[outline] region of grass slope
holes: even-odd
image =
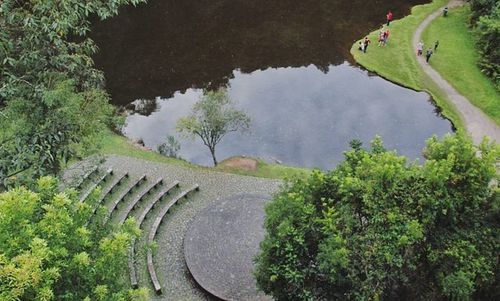
[[[440,43],[437,51],[430,61],[431,66],[437,71],[460,93],[466,97],[476,106],[484,112],[498,124],[500,124],[500,94],[495,88],[493,84],[480,70],[477,64],[480,57],[475,48],[473,36],[467,25],[469,13],[469,5],[452,10],[447,18],[438,18],[431,23],[423,33],[424,45],[434,45],[435,41],[439,39]]]
[[[413,89],[426,91],[431,94],[437,104],[442,110],[444,115],[449,118],[458,129],[464,129],[463,122],[456,110],[449,102],[444,94],[439,88],[423,71],[416,60],[415,55],[416,50],[412,43],[412,38],[415,31],[419,24],[430,14],[447,3],[449,0],[435,0],[431,3],[413,7],[411,15],[399,20],[393,21],[389,27],[390,33],[388,44],[386,47],[377,47],[377,41],[380,30],[378,29],[368,35],[372,43],[365,54],[358,50],[358,41],[354,43],[351,49],[351,53],[356,61],[368,70],[375,72],[381,76],[399,84]]]
[[[242,175],[260,177],[265,178],[282,179],[290,177],[302,177],[309,174],[311,171],[310,169],[274,164],[268,164],[261,160],[258,160],[258,166],[256,171],[247,171],[221,166],[213,168],[199,166],[180,159],[171,158],[163,156],[158,153],[151,151],[142,149],[134,145],[124,137],[113,133],[109,131],[105,136],[104,142],[100,150],[100,154],[107,155],[118,155],[131,157],[159,163],[174,164],[195,169],[206,169]]]

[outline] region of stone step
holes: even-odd
[[[114,169],[111,168],[107,169],[105,173],[104,173],[99,177],[98,177],[96,182],[90,186],[90,188],[85,191],[80,197],[79,201],[82,202],[84,202],[95,189],[100,186],[102,187],[105,181],[106,183],[107,179],[107,178],[113,176],[113,170]]]
[[[190,193],[200,190],[197,184],[183,191],[173,198],[166,206],[162,207],[161,211],[156,217],[149,231],[148,236],[148,246],[153,244],[159,227],[163,221],[165,216],[173,206],[177,204],[182,198],[187,198]],[[162,288],[157,276],[156,269],[153,260],[153,254],[152,250],[148,247],[147,254],[147,266],[150,278],[154,288],[155,294],[162,294]]]
[[[170,184],[164,187],[156,193],[156,195],[152,197],[150,202],[140,210],[135,210],[139,212],[139,213],[136,219],[138,227],[141,228],[147,216],[152,214],[153,209],[158,205],[162,203],[167,201],[166,198],[171,192],[174,188],[179,187],[179,181],[175,181]],[[134,288],[138,288],[138,280],[135,265],[136,250],[135,241],[132,244],[131,251],[130,251],[128,264],[129,266],[131,286]]]

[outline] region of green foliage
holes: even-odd
[[[479,19],[481,16],[485,16],[490,15],[495,8],[495,4],[496,6],[500,0],[469,0],[470,5],[471,9],[471,13],[470,20],[471,24],[475,24]]]
[[[128,283],[123,275],[127,270],[127,255],[132,242],[138,235],[138,229],[132,221],[128,221],[126,225],[116,230],[96,231],[104,225],[87,225],[87,221],[92,215],[91,204],[79,203],[76,191],[57,192],[58,183],[54,178],[44,177],[37,181],[36,189],[32,191],[22,187],[0,194],[0,300],[83,300],[87,298],[94,300],[147,300],[147,293],[142,289],[136,292],[127,290]]]
[[[48,174],[57,174],[63,164],[71,158],[87,154],[94,150],[99,144],[101,133],[105,130],[107,121],[113,113],[113,109],[109,106],[106,94],[97,89],[90,89],[83,92],[77,92],[74,83],[70,81],[58,81],[56,85],[43,92],[40,103],[28,102],[20,98],[10,100],[8,105],[3,111],[6,119],[14,121],[4,127],[17,135],[8,138],[0,146],[0,187],[16,180],[27,180]],[[19,176],[13,177],[21,172]]]
[[[115,121],[111,113],[113,109],[108,103],[108,97],[102,89],[103,78],[102,73],[93,68],[92,54],[96,52],[97,46],[85,35],[90,29],[89,15],[96,15],[102,19],[109,17],[117,13],[120,5],[131,3],[136,4],[142,0],[84,1],[71,0],[57,1],[27,1],[5,0],[0,3],[0,88],[0,189],[10,182],[35,178],[40,175],[56,174],[68,159],[88,151],[95,145],[96,139],[103,125],[109,125]]]
[[[165,156],[174,158],[178,158],[178,153],[181,147],[179,142],[174,136],[170,135],[169,135],[164,143],[160,144],[157,149],[159,153]]]
[[[177,123],[177,130],[181,133],[189,137],[200,137],[204,145],[209,148],[215,165],[218,163],[215,156],[215,147],[227,133],[243,130],[248,130],[250,123],[250,118],[244,113],[235,109],[233,101],[230,99],[225,90],[221,89],[217,91],[207,91],[193,107],[192,112],[190,116],[179,119]]]
[[[329,172],[314,171],[309,177],[289,181],[266,208],[265,226],[267,233],[256,261],[256,276],[259,287],[277,300],[463,300],[471,299],[494,300],[498,298],[498,255],[500,251],[498,232],[500,220],[495,165],[499,158],[498,147],[485,141],[476,148],[468,138],[459,135],[446,137],[441,141],[435,138],[430,139],[424,151],[427,160],[423,167],[385,150],[379,137],[375,139],[369,151],[362,149],[357,142],[352,144],[355,148],[345,154],[345,160],[336,169]]]
[[[473,0],[471,3],[471,22],[475,29],[475,33],[477,41],[477,46],[481,55],[481,59],[479,65],[483,73],[484,73],[494,81],[498,90],[500,90],[500,16],[500,1],[496,0]]]

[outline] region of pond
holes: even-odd
[[[303,1],[281,0],[270,1],[226,0],[150,0],[148,4],[123,9],[117,17],[103,22],[95,22],[92,35],[101,49],[95,58],[97,66],[105,72],[107,87],[115,104],[134,109],[128,117],[124,134],[133,139],[141,138],[152,149],[164,141],[167,135],[175,135],[175,124],[178,118],[186,115],[204,90],[226,87],[238,106],[252,118],[250,133],[231,133],[217,147],[218,160],[237,155],[246,155],[297,166],[331,168],[341,160],[350,140],[357,139],[367,143],[377,134],[382,136],[387,146],[413,159],[418,158],[427,138],[435,134],[439,136],[451,131],[451,123],[442,118],[428,95],[400,87],[361,69],[352,62],[349,50],[355,40],[383,22],[388,8],[398,18],[408,13],[411,6],[426,1],[407,1],[313,0]],[[209,152],[199,141],[181,140],[180,156],[194,163],[208,165],[212,162]]]

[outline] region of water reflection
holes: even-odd
[[[216,150],[219,160],[235,155],[244,155],[276,159],[286,164],[309,167],[332,168],[342,157],[342,151],[347,149],[349,140],[358,139],[367,143],[377,134],[382,136],[387,146],[411,158],[419,158],[425,140],[434,134],[441,136],[451,130],[449,122],[436,116],[428,95],[403,88],[386,81],[381,78],[368,76],[367,72],[345,63],[338,66],[329,66],[330,71],[326,74],[314,66],[295,68],[271,68],[249,74],[238,71],[233,72],[228,84],[231,97],[238,101],[238,107],[247,112],[252,118],[251,132],[247,134],[231,133],[220,144]],[[157,101],[159,109],[147,117],[136,113],[127,118],[126,135],[135,138],[142,138],[147,146],[154,148],[163,141],[166,136],[175,133],[175,123],[179,117],[187,115],[202,91],[198,89],[187,89],[185,93],[176,93],[170,99]],[[180,156],[192,162],[205,165],[211,164],[210,153],[197,141],[182,140]]]
[[[154,99],[157,95],[168,99],[178,92],[184,92],[192,88],[216,88],[227,84],[233,76],[233,70],[248,73],[269,68],[308,66],[312,64],[327,74],[330,65],[336,65],[351,59],[349,49],[353,41],[385,21],[385,13],[391,8],[397,19],[407,14],[411,6],[430,0],[379,0],[375,1],[357,0],[251,0],[149,0],[147,4],[136,7],[129,6],[121,9],[119,15],[104,22],[95,22],[91,34],[101,49],[95,59],[97,66],[106,73],[107,87],[115,104],[125,105],[137,99]]]

